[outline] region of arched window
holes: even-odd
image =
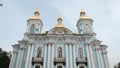
[[[57,68],[62,68],[62,66],[58,66]]]
[[[58,57],[61,58],[62,58],[62,48],[60,46],[58,49]]]
[[[33,23],[31,26],[30,33],[34,33],[35,31],[35,25]]]
[[[83,49],[82,48],[78,48],[78,57],[83,58]]]
[[[35,68],[40,68],[40,66],[35,66]]]
[[[84,25],[80,24],[80,30],[83,30],[83,26]]]
[[[40,46],[37,50],[37,58],[41,58],[42,52],[42,50]]]
[[[86,68],[84,66],[80,66],[79,68]]]
[[[85,25],[86,31],[86,32],[90,32],[90,29],[88,24]]]

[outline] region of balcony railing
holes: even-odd
[[[54,59],[54,63],[57,64],[57,63],[61,63],[65,65],[66,59],[64,57],[58,58],[60,57],[55,57]]]
[[[33,57],[32,60],[33,65],[35,63],[39,63],[43,64],[43,58],[39,58]]]
[[[58,58],[60,57],[55,57],[54,60],[54,62],[65,62],[65,58],[64,57]]]
[[[83,57],[77,57],[76,59],[76,63],[79,64],[79,63],[83,63],[87,64],[87,58]]]

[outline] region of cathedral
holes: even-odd
[[[13,48],[12,55],[10,63],[9,68],[110,68],[109,65],[109,63],[107,55],[107,47],[109,46],[103,45],[102,45],[100,40],[96,39],[96,34],[93,29],[93,20],[88,16],[87,16],[85,11],[83,10],[80,11],[80,16],[76,23],[76,27],[78,32],[73,32],[66,27],[62,22],[63,21],[62,17],[58,17],[57,20],[57,24],[49,30],[45,32],[42,32],[43,27],[43,23],[38,10],[35,10],[34,15],[28,18],[27,23],[26,32],[24,33],[24,37],[22,40],[18,41],[18,44],[16,44],[12,45]]]

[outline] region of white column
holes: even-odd
[[[101,63],[101,67],[104,68],[103,63],[102,54],[100,49],[99,51],[100,59]]]
[[[106,54],[105,52],[104,55],[103,54],[105,63],[106,68],[108,68],[107,61],[105,53]]]
[[[47,44],[45,44],[44,47],[45,47],[44,52],[44,68],[46,68],[46,56]]]
[[[15,60],[14,57],[14,52],[12,52],[12,56],[10,62],[9,68],[12,68],[13,60]]]
[[[18,68],[19,64],[19,62],[21,54],[21,50],[19,49],[18,57],[17,60],[16,64],[16,68]]]
[[[31,65],[32,61],[32,56],[33,54],[34,44],[32,44],[31,47],[30,55],[29,60],[29,65],[28,63],[29,67],[27,68],[31,68],[32,64]]]
[[[50,67],[50,47],[51,45],[49,43],[48,48],[48,62],[47,60],[48,64],[47,67]]]
[[[68,44],[66,44],[66,68],[69,68],[68,63]]]
[[[19,65],[19,67],[17,68],[21,68],[22,61],[23,53],[23,49],[21,49],[21,54],[19,62],[20,62]]]
[[[54,43],[52,46],[52,59],[51,66],[52,64],[51,68],[54,68]]]
[[[16,59],[17,61],[16,57],[16,53],[18,52],[15,52],[13,59],[12,65],[11,68],[14,68],[15,62]]]
[[[107,65],[107,67],[110,68],[109,65],[108,56],[107,58],[107,53],[105,54]]]
[[[90,48],[90,53],[92,64],[92,68],[95,68],[95,65],[93,56],[93,52],[91,46],[89,46]]]
[[[16,52],[14,52],[13,50],[12,55],[10,62],[9,68],[13,68],[14,64],[14,63]]]
[[[70,68],[73,68],[72,59],[72,45],[70,43],[69,47],[70,53]]]
[[[99,68],[101,68],[101,63],[99,53],[99,49],[96,49],[97,55],[98,60]]]
[[[90,59],[90,57],[88,49],[88,45],[86,45],[87,55],[88,64],[88,68],[91,68]]]
[[[30,51],[31,46],[29,45],[28,44],[27,56],[25,66],[25,68],[28,68],[28,64]]]
[[[76,68],[76,49],[75,45],[73,45],[74,55],[74,68]]]

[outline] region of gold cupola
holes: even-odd
[[[62,24],[62,17],[58,17],[57,19],[58,23],[55,25],[55,29],[56,28],[62,27],[65,28],[65,25]]]
[[[88,16],[86,16],[86,12],[82,9],[80,12],[80,19],[92,19]]]
[[[40,20],[41,19],[40,15],[39,10],[35,10],[34,12],[34,16],[29,17],[29,19],[35,20],[33,19],[37,20],[35,19]]]

